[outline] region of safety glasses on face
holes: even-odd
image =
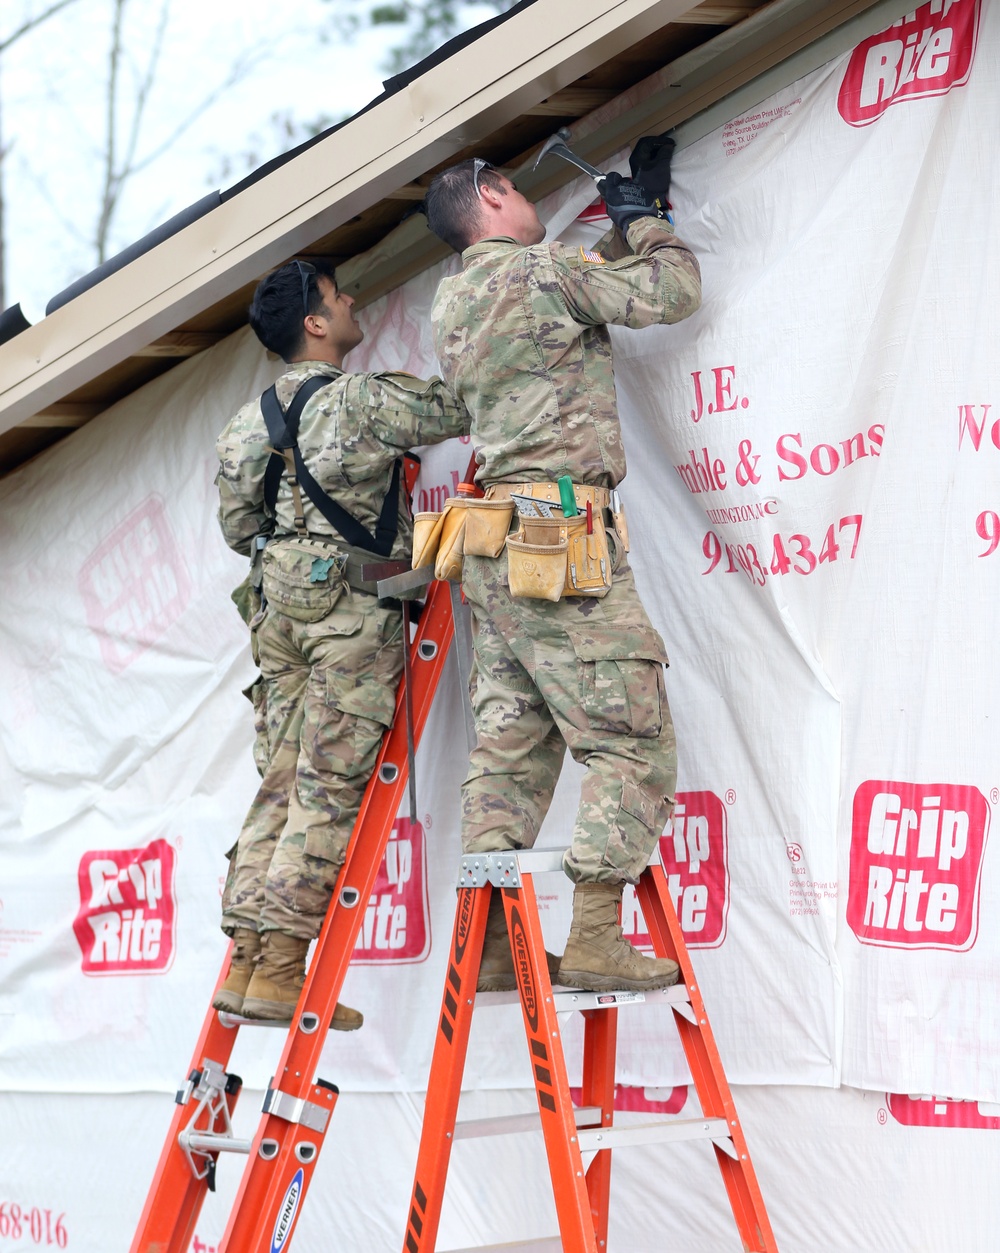
[[[316,274],[316,267],[310,263],[301,261],[296,259],[294,263],[298,269],[301,279],[302,289],[303,317],[309,316],[309,293],[310,283]]]
[[[480,175],[483,170],[494,170],[495,168],[491,163],[483,159],[477,158],[473,160],[473,180],[477,196],[482,200],[482,190],[480,184]]]

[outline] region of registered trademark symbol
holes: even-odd
[[[994,804],[1000,803],[1000,789],[994,787],[991,791],[991,799]]]
[[[425,814],[423,824],[425,829],[429,830],[432,826],[432,822],[430,814]]]
[[[888,1112],[885,1107],[880,1107],[877,1113],[877,1120],[880,1125],[885,1126],[888,1120]]]
[[[728,806],[736,803],[736,793],[734,789],[731,788],[726,791],[725,800]]]
[[[183,836],[178,835],[175,840],[175,847],[179,850],[183,848],[184,841]]]

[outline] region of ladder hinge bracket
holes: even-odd
[[[315,1103],[274,1088],[268,1088],[262,1107],[262,1113],[273,1115],[291,1123],[297,1124],[324,1135],[331,1111]]]
[[[518,888],[522,886],[517,852],[492,852],[480,854],[468,854],[461,857],[458,887],[483,887],[488,883],[497,888]]]
[[[209,1190],[215,1191],[215,1160],[212,1154],[234,1144],[235,1140],[227,1096],[235,1096],[241,1085],[240,1077],[229,1075],[220,1063],[205,1057],[199,1068],[190,1073],[186,1087],[177,1092],[176,1103],[187,1106],[193,1098],[197,1101],[186,1127],[178,1133],[178,1142],[195,1179],[206,1181]]]

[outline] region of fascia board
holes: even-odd
[[[22,422],[334,229],[396,189],[694,7],[695,0],[540,0],[535,4],[167,240],[0,347],[0,434]]]
[[[912,7],[913,0],[775,0],[748,18],[677,58],[637,87],[639,99],[635,105],[603,122],[604,108],[574,125],[571,146],[579,155],[598,166],[628,146],[637,136],[671,129],[682,148],[896,20]],[[338,280],[363,306],[444,257],[448,252],[416,219],[402,223],[381,242],[338,268]],[[536,171],[529,166],[513,171],[517,185],[536,201],[582,175],[560,161],[549,161]]]

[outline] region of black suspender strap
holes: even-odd
[[[273,451],[265,470],[264,483],[264,501],[270,512],[274,514],[280,480],[286,466],[280,451],[290,448],[293,453],[298,481],[310,500],[339,535],[351,546],[368,550],[382,557],[389,556],[398,531],[400,460],[395,461],[389,490],[383,503],[374,536],[326,493],[311,474],[302,457],[297,442],[299,424],[305,405],[316,391],[330,383],[330,376],[318,375],[306,380],[297,391],[287,411],[283,413],[273,385],[261,396],[261,407]]]
[[[285,468],[285,463],[280,451],[296,445],[299,423],[304,407],[313,394],[331,381],[328,376],[316,375],[306,380],[296,392],[286,413],[282,410],[277,397],[275,386],[270,387],[260,398],[261,407],[272,448],[279,451],[272,453],[265,470],[264,483],[264,502],[270,513],[274,514],[280,480]]]

